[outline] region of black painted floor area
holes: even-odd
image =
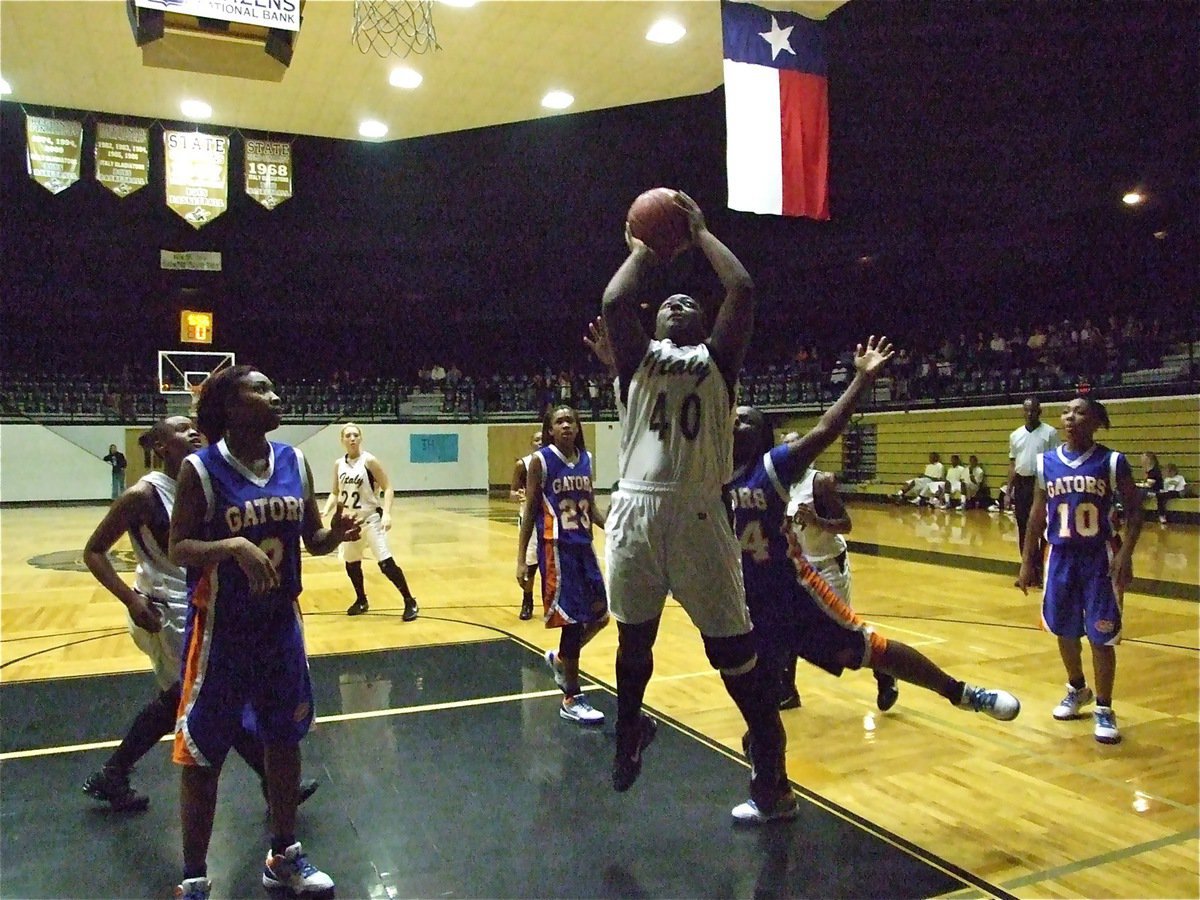
[[[728,810],[747,793],[748,768],[666,722],[648,753],[642,777],[626,795],[615,794],[609,782],[615,700],[605,688],[595,688],[589,698],[610,718],[602,729],[584,729],[560,719],[556,695],[320,723],[304,742],[305,774],[321,778],[321,789],[300,810],[298,833],[315,863],[335,878],[339,898],[456,897],[929,897],[980,882],[952,874],[808,801],[797,822],[760,829],[734,828]],[[163,743],[144,759],[133,779],[153,800],[145,814],[115,814],[81,794],[80,784],[112,751],[101,749],[4,760],[0,765],[0,896],[38,898],[168,897],[180,874],[177,772]],[[538,654],[510,640],[312,659],[320,716],[451,703],[555,689]],[[0,685],[0,750],[6,752],[115,739],[155,689],[148,674]],[[208,869],[216,898],[267,896],[258,879],[268,837],[263,802],[254,776],[232,753],[223,775]]]

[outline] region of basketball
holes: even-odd
[[[661,186],[647,191],[638,196],[629,208],[627,219],[631,235],[645,243],[660,259],[669,260],[690,240],[690,227],[687,213],[677,205],[674,199],[675,191]]]

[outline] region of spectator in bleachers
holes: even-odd
[[[944,481],[946,469],[940,460],[940,455],[936,452],[930,452],[929,457],[929,463],[925,466],[923,475],[906,481],[896,494],[898,501],[911,499],[917,502],[930,498],[936,490],[935,486]]]
[[[848,370],[844,361],[838,359],[834,364],[830,372],[829,381],[830,385],[837,389],[848,381]]]
[[[1008,343],[1001,335],[999,331],[994,331],[988,345],[993,363],[997,365],[1005,365],[1008,358]]]
[[[1161,524],[1167,524],[1167,503],[1169,499],[1183,498],[1186,488],[1186,482],[1175,464],[1169,462],[1165,467],[1165,475],[1163,479],[1162,488],[1158,491],[1156,496],[1158,516]]]
[[[1039,324],[1033,327],[1029,336],[1026,342],[1027,358],[1030,362],[1035,362],[1042,359],[1048,339],[1045,328]]]
[[[1140,460],[1143,471],[1143,477],[1137,483],[1139,487],[1151,494],[1156,494],[1163,486],[1163,474],[1156,454],[1150,451],[1142,452]]]
[[[893,397],[897,400],[907,400],[911,399],[910,388],[910,380],[912,376],[913,367],[912,360],[906,348],[901,348],[893,360],[892,368],[893,384]]]

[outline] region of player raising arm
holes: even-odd
[[[648,271],[661,261],[625,227],[629,253],[604,292],[602,311],[616,370],[622,436],[619,451],[619,486],[608,515],[606,553],[610,606],[618,625],[617,679],[618,699],[617,743],[612,772],[614,789],[628,791],[640,773],[643,753],[655,736],[656,723],[642,712],[643,697],[653,670],[653,649],[668,591],[680,603],[702,635],[707,656],[745,720],[753,742],[750,800],[733,808],[735,821],[754,823],[795,816],[798,808],[785,773],[785,736],[772,685],[757,662],[741,574],[740,553],[723,508],[722,489],[732,470],[731,412],[737,375],[748,347],[754,320],[754,284],[733,253],[708,230],[701,210],[692,199],[678,192],[675,200],[688,219],[691,245],[703,252],[726,292],[710,334],[699,302],[684,293],[671,294],[658,308],[654,338],[648,337],[637,315]]]
[[[842,396],[822,417],[816,427],[797,440],[773,447],[773,433],[761,412],[751,407],[738,407],[734,427],[734,471],[729,490],[736,534],[739,540],[747,594],[761,667],[776,674],[797,656],[837,677],[846,669],[869,668],[934,691],[959,708],[987,714],[1004,722],[1016,718],[1021,707],[1016,697],[1005,691],[974,687],[951,677],[916,649],[880,635],[867,625],[806,557],[785,513],[790,487],[802,479],[812,460],[843,431],[858,400],[892,354],[885,338],[877,344],[873,338],[857,349],[855,363],[857,374]]]

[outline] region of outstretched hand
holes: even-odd
[[[885,336],[881,336],[877,339],[873,334],[869,339],[865,348],[861,344],[857,345],[855,353],[854,364],[857,371],[868,377],[875,377],[878,373],[895,354],[891,344]]]
[[[697,238],[700,232],[706,230],[706,224],[703,212],[695,201],[683,191],[675,191],[674,202],[688,215],[690,233],[693,241]]]
[[[585,344],[602,364],[611,370],[615,365],[615,359],[603,317],[597,316],[588,326],[588,332],[583,339]]]

